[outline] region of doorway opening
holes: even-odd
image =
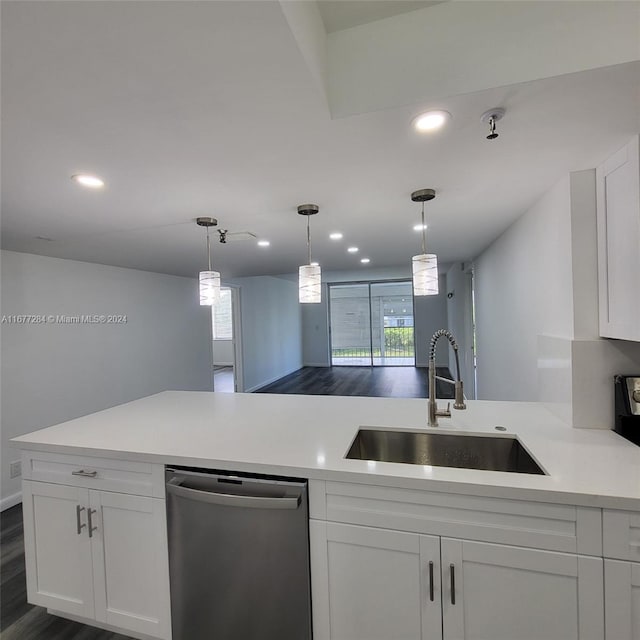
[[[239,289],[231,287],[222,287],[219,301],[212,306],[213,365],[213,391],[234,393],[242,390],[240,344]]]
[[[331,361],[332,366],[415,366],[413,293],[411,281],[394,281],[329,284],[329,302]]]

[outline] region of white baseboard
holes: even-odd
[[[301,369],[302,365],[291,369],[291,370],[282,373],[249,388],[244,390],[247,393],[251,393],[276,381]]]
[[[22,493],[21,491],[6,497],[0,500],[0,511],[3,511],[12,507],[22,502]]]

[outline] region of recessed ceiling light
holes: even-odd
[[[96,176],[91,175],[87,174],[76,174],[72,176],[71,175],[71,179],[85,187],[94,188],[102,188],[105,184],[103,180]]]
[[[267,240],[260,240],[256,243],[261,247],[266,247],[270,246],[270,242]]]
[[[421,225],[423,224],[417,224],[413,226],[413,230],[419,232],[417,231],[422,231],[424,228],[425,230],[429,227],[428,226],[427,224]]]
[[[429,111],[419,115],[413,120],[413,127],[419,132],[426,132],[436,130],[442,127],[445,123],[445,122],[451,118],[451,114],[446,111],[440,110],[435,110],[433,111]]]
[[[363,258],[359,261],[364,264],[368,264],[370,261],[370,259],[368,258]]]
[[[346,250],[350,253],[356,253],[359,251],[358,247],[352,246],[353,247],[350,247]]]
[[[331,233],[329,237],[333,240],[339,240],[343,238],[343,234],[339,232],[333,232],[335,233]]]

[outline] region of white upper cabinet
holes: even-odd
[[[604,162],[597,170],[598,271],[599,279],[599,324],[601,336],[636,341],[640,341],[640,159],[639,136],[635,136],[628,144]]]

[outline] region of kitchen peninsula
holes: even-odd
[[[435,637],[448,638],[511,637],[557,639],[633,638],[640,613],[640,449],[611,431],[570,429],[538,403],[470,401],[467,411],[456,411],[436,429],[426,428],[427,400],[190,392],[165,392],[20,437],[12,441],[23,450],[25,522],[29,600],[55,613],[140,637],[170,638],[170,627],[164,498],[164,466],[173,465],[301,478],[309,481],[310,544],[314,639]],[[347,459],[345,455],[360,427],[516,437],[546,473],[539,475]],[[76,544],[84,545],[88,568],[85,574],[57,576]],[[70,516],[76,536],[60,534]],[[94,515],[84,536],[83,508]],[[491,615],[497,605],[504,615]]]

